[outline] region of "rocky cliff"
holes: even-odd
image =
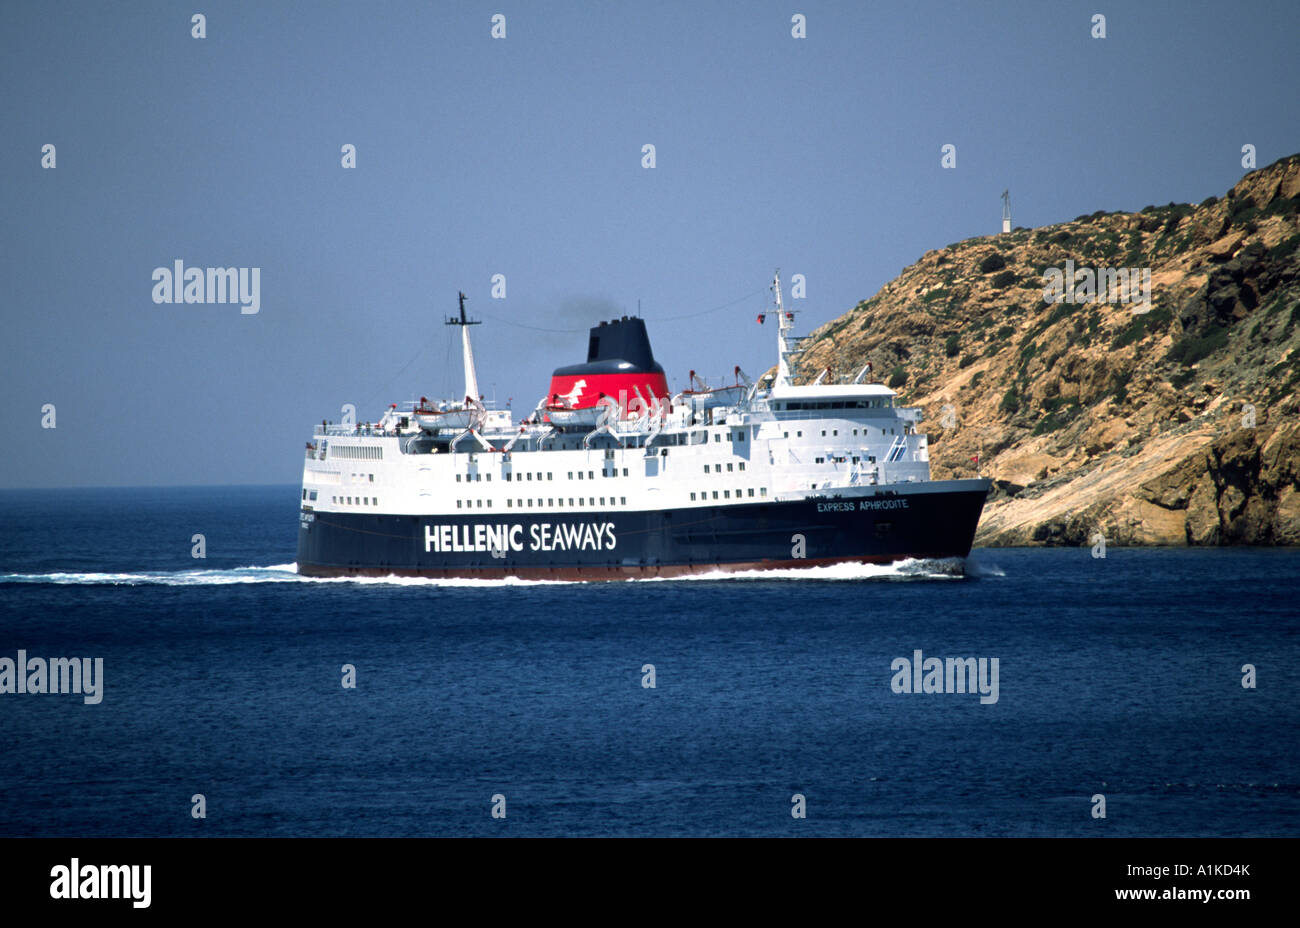
[[[1094,213],[1057,225],[968,240],[927,253],[871,298],[812,333],[799,363],[804,383],[829,367],[834,375],[851,377],[865,362],[909,404],[924,408],[934,477],[988,475],[995,481],[977,537],[981,545],[1084,544],[1100,532],[1112,545],[1300,544],[1300,162],[1298,154],[1244,176],[1222,199],[1146,208],[1138,213]],[[1124,270],[1118,286],[1107,269]]]

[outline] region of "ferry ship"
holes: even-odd
[[[897,405],[895,391],[869,380],[869,364],[849,383],[827,383],[827,371],[810,384],[793,383],[799,339],[792,335],[794,314],[783,306],[779,273],[773,279],[774,305],[757,320],[774,317],[779,360],[774,373],[751,383],[737,366],[734,383],[710,389],[691,372],[688,389],[672,395],[641,318],[624,316],[591,327],[585,362],[555,369],[546,395],[519,424],[508,410],[488,409],[478,390],[465,298],[447,323],[461,329],[465,391],[455,402],[392,404],[377,423],[320,424],[306,446],[297,557],[298,573],[311,576],[402,576],[606,580],[922,559],[966,558],[991,481],[987,479],[930,480],[927,436],[916,431],[923,411]]]

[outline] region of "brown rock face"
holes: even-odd
[[[1084,544],[1099,531],[1112,544],[1300,544],[1300,154],[1246,175],[1220,200],[1148,208],[1137,214],[1095,213],[1064,224],[965,241],[929,252],[876,295],[815,332],[805,346],[800,370],[855,372],[868,360],[881,378],[896,381],[903,401],[924,409],[934,477],[988,475],[995,480],[976,544]],[[1063,273],[1067,263],[1093,280],[1073,301],[1047,302],[1053,268]],[[1150,303],[1122,300],[1143,278],[1109,271],[1149,272]],[[956,425],[940,426],[945,404],[956,410]]]

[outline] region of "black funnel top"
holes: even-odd
[[[620,370],[619,363],[631,364],[633,370],[662,373],[663,369],[654,359],[644,320],[637,317],[625,317],[600,323],[590,329],[587,357],[587,363],[558,369],[553,373],[560,375]]]

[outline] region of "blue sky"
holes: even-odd
[[[737,363],[755,375],[775,361],[772,329],[754,324],[773,268],[807,277],[798,328],[807,332],[871,295],[927,250],[999,229],[1002,189],[1010,188],[1015,224],[1035,227],[1089,212],[1219,196],[1242,175],[1241,145],[1254,144],[1260,167],[1300,149],[1300,5],[1293,3],[434,3],[6,3],[0,9],[4,317],[0,340],[0,424],[9,440],[0,461],[0,487],[297,482],[310,426],[354,402],[361,420],[378,418],[387,402],[459,393],[462,376],[453,331],[440,324],[462,289],[485,324],[474,329],[481,389],[522,414],[545,393],[551,369],[584,360],[587,327],[612,314],[642,312],[673,387],[693,368],[717,379]],[[154,304],[152,270],[180,259],[188,266],[260,267],[261,311],[242,315],[237,305]],[[506,275],[506,300],[490,298],[492,275]],[[957,168],[940,167],[942,145],[956,145]],[[207,38],[192,38],[192,13],[205,14]],[[341,167],[342,145],[356,145],[356,169]],[[791,37],[793,14],[805,15],[807,39]],[[490,37],[494,13],[506,16],[506,38]],[[41,428],[44,404],[56,406],[56,429]],[[55,144],[56,168],[41,168],[43,145]],[[1106,15],[1106,38],[1090,36],[1096,12]],[[641,167],[645,143],[655,145],[656,167]]]

